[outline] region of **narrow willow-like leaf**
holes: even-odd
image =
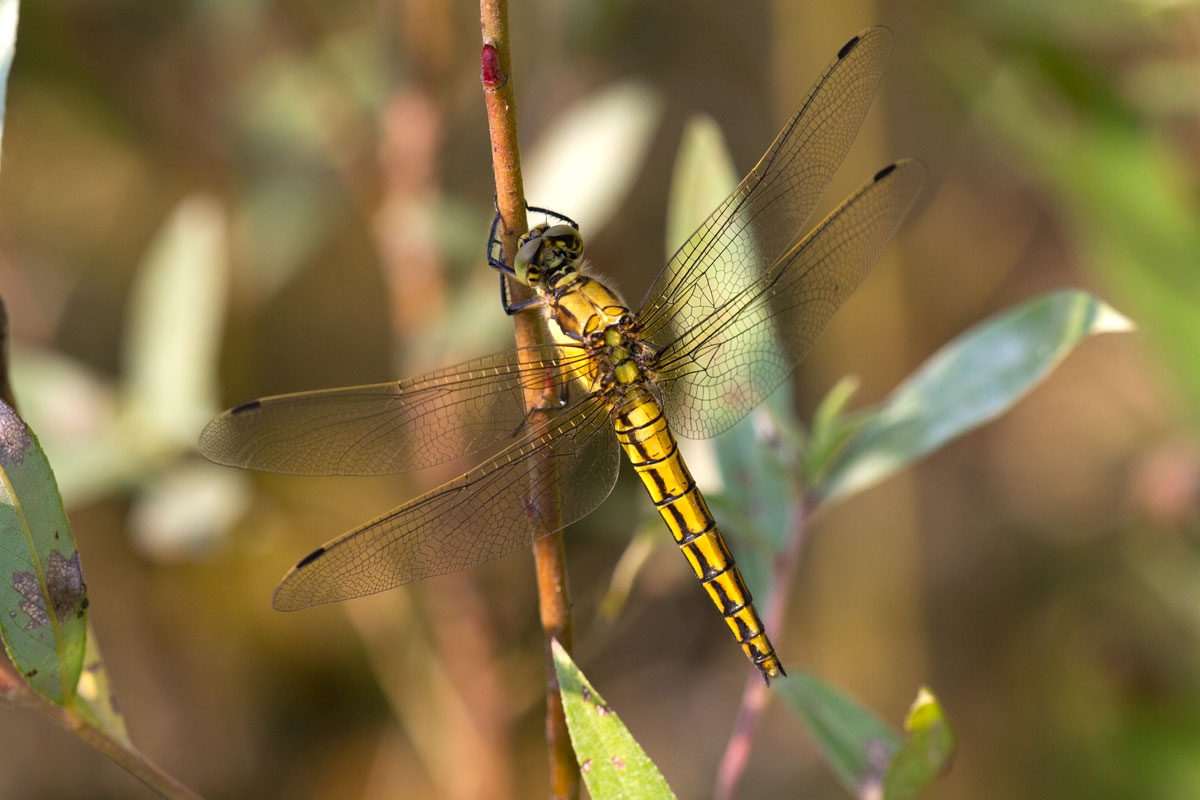
[[[867,411],[870,416],[854,438],[838,452],[815,491],[826,501],[836,501],[869,487],[958,436],[1002,414],[1042,380],[1085,338],[1096,333],[1131,330],[1132,324],[1109,306],[1082,290],[1062,290],[1046,294],[988,320],[963,334],[932,356],[878,408]]]
[[[684,449],[692,451],[711,446],[721,472],[720,492],[705,486],[713,511],[735,551],[739,566],[753,594],[765,598],[769,590],[769,565],[786,541],[792,496],[790,470],[766,445],[770,416],[765,409],[758,409],[726,432],[706,442],[688,442]],[[738,174],[717,122],[706,115],[696,115],[686,122],[674,167],[667,213],[666,257],[670,257],[737,185]],[[791,399],[790,384],[785,384],[766,401],[776,413],[790,414]],[[763,337],[771,336],[772,326],[763,317],[760,329]],[[756,247],[752,236],[747,236],[740,246],[747,248]],[[758,277],[749,271],[742,277],[747,286]]]
[[[799,716],[827,763],[846,789],[859,798],[881,790],[892,756],[902,745],[898,734],[857,703],[811,675],[798,672],[772,685],[789,708]]]
[[[4,126],[7,81],[13,60],[18,17],[18,0],[0,0],[0,137],[2,137]]]
[[[573,745],[582,775],[593,800],[616,800],[620,798],[634,798],[652,800],[675,797],[661,774],[617,716],[590,684],[556,640],[553,644],[553,654],[567,721]]]
[[[10,658],[36,691],[60,705],[72,701],[83,663],[86,634],[86,610],[88,602],[79,557],[51,468],[34,434],[7,404],[0,403],[0,632]]]
[[[662,102],[656,94],[641,84],[625,83],[588,96],[557,114],[557,122],[536,141],[524,162],[524,179],[527,197],[532,204],[567,213],[586,225],[584,236],[592,235],[607,223],[629,191],[650,145],[661,114]],[[531,217],[531,224],[541,221]]]
[[[770,583],[771,567],[777,555],[786,548],[794,506],[799,500],[795,487],[795,454],[776,425],[777,420],[791,415],[792,391],[789,383],[785,383],[760,406],[728,430],[713,439],[723,486],[721,493],[710,497],[713,513],[734,550],[739,565],[753,595],[765,599],[773,589]]]
[[[707,115],[698,114],[688,119],[685,124],[673,170],[667,213],[665,257],[669,259],[699,225],[724,201],[737,185],[739,177],[719,126],[715,120]]]
[[[191,196],[179,204],[145,255],[130,293],[128,329],[124,341],[125,375],[121,389],[136,426],[161,441],[160,448],[192,449],[197,431],[219,410],[217,367],[227,294],[228,275],[224,211],[213,197]]]
[[[122,743],[132,750],[133,746],[130,739],[97,644],[97,640],[89,622],[82,671],[79,678],[74,705],[79,714],[93,726],[106,733],[109,737]]]
[[[804,486],[819,486],[824,479],[824,473],[835,461],[838,453],[869,420],[868,415],[854,415],[844,413],[851,399],[858,389],[859,381],[855,376],[844,376],[825,396],[814,412],[812,426],[807,446],[804,450]]]
[[[905,720],[906,740],[892,758],[884,783],[884,800],[908,800],[918,796],[947,766],[955,750],[955,738],[942,708],[934,695],[927,688],[922,687]]]

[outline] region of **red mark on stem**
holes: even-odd
[[[481,54],[481,79],[485,88],[494,90],[506,84],[507,77],[502,73],[498,52],[492,44],[484,44]]]

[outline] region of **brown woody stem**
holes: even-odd
[[[511,259],[516,250],[517,239],[527,228],[515,113],[516,109],[508,24],[507,0],[481,0],[482,51],[481,72],[491,140],[496,190],[496,206],[502,220],[500,234],[506,258]],[[547,710],[546,731],[550,762],[551,798],[570,800],[579,796],[580,775],[569,737],[550,644],[556,638],[569,653],[572,647],[572,616],[561,531],[541,538],[534,545],[540,613],[544,634]],[[518,314],[513,317],[517,347],[532,347],[538,344],[541,331],[535,314]],[[533,387],[544,381],[526,380],[526,405],[536,425],[544,394]],[[547,507],[530,510],[551,529],[557,530],[557,502],[549,499]],[[552,492],[537,494],[550,498],[557,497],[554,470],[546,463],[541,465],[544,474],[533,477],[535,486],[551,485]]]

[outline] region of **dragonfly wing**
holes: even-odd
[[[510,441],[526,422],[523,387],[533,383],[553,398],[566,384],[565,370],[584,353],[566,353],[551,345],[501,352],[411,379],[378,384],[289,394],[255,400],[222,413],[207,426],[200,437],[200,452],[216,463],[271,472],[301,475],[376,475],[422,469]]]
[[[604,400],[591,396],[567,412],[550,414],[550,422],[533,426],[512,445],[465,474],[340,537],[305,558],[285,576],[271,601],[277,610],[295,610],[383,591],[409,582],[474,566],[522,548],[591,512],[610,494],[619,469],[619,452]],[[551,476],[558,477],[556,490]]]
[[[761,276],[754,277],[736,294],[658,352],[655,365],[669,421],[676,432],[695,439],[713,436],[731,426],[779,385],[806,354],[838,307],[858,287],[915,200],[925,175],[925,166],[916,160],[902,160],[880,171]]]
[[[673,256],[656,279],[638,313],[643,332],[652,342],[687,330],[727,302],[740,289],[743,275],[759,275],[765,266],[776,262],[799,238],[804,225],[857,134],[878,85],[891,48],[891,33],[884,27],[869,28],[846,44],[810,91],[752,171]]]

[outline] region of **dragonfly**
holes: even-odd
[[[502,305],[509,314],[540,309],[551,337],[548,343],[489,355],[408,380],[266,397],[227,410],[208,425],[200,438],[200,452],[216,463],[294,475],[376,475],[423,469],[474,454],[477,464],[463,474],[353,529],[305,556],[286,574],[273,596],[273,607],[289,611],[376,593],[410,582],[463,569],[515,552],[591,513],[613,490],[623,450],[689,564],[749,660],[767,683],[785,673],[723,535],[680,453],[675,435],[702,439],[724,432],[786,380],[843,301],[857,288],[911,208],[926,172],[919,160],[901,160],[881,169],[806,235],[803,227],[862,125],[891,49],[891,32],[875,26],[846,42],[751,172],[672,256],[635,312],[614,290],[589,275],[578,225],[557,213],[521,237],[511,266],[496,256],[498,214],[488,244],[488,260],[500,273]],[[532,289],[531,299],[515,303],[508,291],[510,280]],[[543,399],[532,412],[525,403],[530,393]]]

